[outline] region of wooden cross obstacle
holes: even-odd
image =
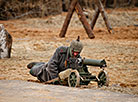
[[[112,28],[109,23],[105,12],[104,9],[103,5],[102,4],[102,2],[103,2],[106,0],[102,0],[102,1],[101,3],[101,0],[96,0],[95,1],[96,7],[97,5],[94,16],[91,22],[91,24],[88,23],[85,15],[84,14],[82,9],[78,1],[79,0],[71,0],[71,3],[69,8],[68,13],[64,22],[63,26],[59,35],[61,37],[65,37],[66,32],[70,22],[72,16],[74,11],[76,11],[77,14],[79,18],[82,23],[84,28],[85,28],[87,34],[90,39],[95,38],[94,34],[93,33],[93,29],[95,25],[99,15],[101,12],[104,21],[105,21],[106,26],[110,34],[112,29]]]
[[[100,13],[101,13],[102,16],[104,21],[105,21],[105,23],[109,33],[111,33],[112,29],[112,28],[109,22],[108,23],[108,19],[105,12],[104,8],[102,4],[103,2],[104,4],[105,0],[102,0],[102,3],[101,0],[95,0],[95,4],[97,4],[97,5],[94,16],[91,22],[91,28],[94,29],[94,27],[98,18]]]

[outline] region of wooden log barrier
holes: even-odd
[[[95,25],[100,13],[100,11],[98,7],[96,7],[95,12],[95,13],[90,24],[93,31]],[[102,3],[105,3],[106,0],[102,0]]]
[[[94,27],[99,16],[100,12],[101,11],[97,8],[99,7],[96,7],[95,13],[90,24],[92,29],[94,29]]]
[[[68,11],[68,13],[65,20],[61,31],[59,35],[61,37],[65,37],[66,32],[70,22],[72,16],[76,5],[78,1],[79,0],[72,0],[70,7]]]
[[[91,28],[91,27],[87,21],[86,16],[85,16],[81,7],[79,3],[77,3],[75,8],[76,12],[77,13],[79,18],[82,23],[84,28],[85,28],[86,31],[88,36],[90,39],[95,38],[95,37]]]
[[[101,13],[104,20],[109,33],[111,33],[112,28],[109,22],[108,21],[106,14],[104,10],[104,8],[101,2],[101,0],[96,0],[96,3]]]

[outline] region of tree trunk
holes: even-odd
[[[136,0],[131,0],[131,6],[135,6],[138,5],[138,1]]]
[[[0,59],[6,58],[10,58],[11,56],[11,52],[12,42],[12,38],[10,34],[8,33],[2,24],[0,24]]]

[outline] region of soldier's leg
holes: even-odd
[[[31,69],[34,65],[38,65],[45,64],[45,62],[32,62],[28,64],[27,67],[29,69]]]
[[[30,68],[30,74],[33,76],[37,77],[37,76],[40,71],[42,67],[45,63],[43,62],[32,62],[28,64],[27,67],[29,70]]]

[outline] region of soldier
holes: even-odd
[[[27,68],[31,69],[30,70],[30,74],[33,76],[37,77],[39,81],[40,80],[42,82],[47,82],[45,81],[51,80],[57,78],[60,72],[62,72],[67,69],[66,66],[66,60],[70,58],[71,57],[75,57],[79,58],[80,56],[80,54],[83,48],[83,46],[79,39],[79,36],[77,40],[73,40],[71,43],[69,47],[62,46],[56,49],[55,53],[54,54],[48,62],[49,63],[41,62],[32,62],[27,65]]]

